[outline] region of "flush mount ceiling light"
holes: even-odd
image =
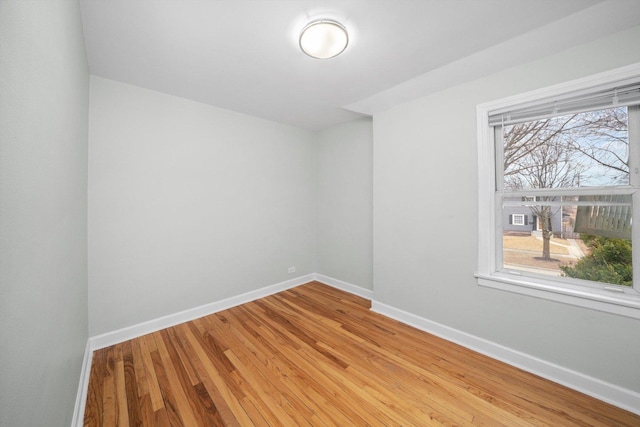
[[[327,59],[337,56],[345,50],[348,44],[348,34],[344,26],[335,21],[329,20],[319,20],[310,23],[304,27],[300,35],[299,44],[303,52],[312,57],[322,59]]]

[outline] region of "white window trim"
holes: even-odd
[[[496,207],[495,183],[496,177],[495,140],[493,127],[489,126],[488,117],[491,112],[556,96],[588,90],[593,87],[608,86],[614,87],[619,82],[640,78],[640,63],[632,65],[576,80],[483,104],[477,106],[478,172],[478,187],[479,195],[478,218],[479,224],[478,269],[476,275],[479,285],[482,286],[615,314],[640,319],[640,286],[635,279],[634,288],[622,294],[617,286],[599,288],[561,283],[551,278],[522,276],[515,272],[496,272],[496,230],[497,220],[502,214]],[[636,270],[640,270],[640,263],[635,263],[638,249],[634,248],[634,278]],[[634,227],[634,241],[639,242],[640,227]],[[637,210],[640,205],[634,200],[634,205]],[[636,192],[634,199],[639,197]]]

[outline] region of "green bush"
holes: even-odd
[[[618,239],[587,235],[583,235],[582,238],[585,243],[591,250],[590,254],[580,259],[574,267],[564,266],[560,267],[566,277],[577,278],[587,280],[627,286],[632,286],[632,248],[631,241],[622,239]]]

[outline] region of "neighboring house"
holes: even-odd
[[[511,232],[529,232],[542,231],[542,225],[540,220],[530,207],[526,206],[505,206],[503,209],[503,230]],[[554,234],[559,235],[563,230],[562,226],[563,216],[561,213],[561,207],[552,207],[551,222],[551,229]]]

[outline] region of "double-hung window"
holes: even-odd
[[[640,79],[640,64],[557,86],[478,106],[479,172],[479,254],[478,282],[481,285],[633,317],[640,318],[640,225],[633,225],[633,212],[640,212]]]
[[[526,224],[525,218],[526,218],[525,214],[512,214],[511,219],[511,224],[519,226],[525,226]]]

